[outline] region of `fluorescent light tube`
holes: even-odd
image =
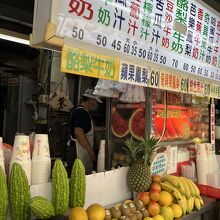
[[[2,39],[18,43],[28,45],[30,45],[30,41],[28,40],[16,37],[3,34],[0,34],[0,39]]]

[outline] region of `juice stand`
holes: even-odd
[[[35,10],[33,32],[31,38],[33,47],[45,48],[62,51],[61,66],[61,72],[99,79],[93,93],[106,99],[106,125],[105,129],[106,151],[106,171],[85,176],[86,183],[85,208],[98,203],[107,208],[119,209],[125,214],[115,219],[131,219],[136,217],[128,217],[121,206],[129,204],[128,200],[132,198],[137,199],[136,193],[141,193],[130,188],[128,182],[134,156],[139,157],[148,156],[139,149],[138,153],[130,151],[130,158],[125,154],[126,145],[131,151],[133,143],[140,147],[140,142],[149,145],[149,140],[157,141],[153,157],[147,157],[149,173],[161,176],[161,186],[164,191],[173,195],[183,212],[182,219],[218,219],[218,202],[216,198],[220,197],[219,189],[214,184],[210,185],[208,175],[219,171],[215,154],[215,110],[214,99],[220,99],[220,76],[219,71],[220,63],[219,58],[220,16],[216,11],[200,1],[171,1],[147,0],[143,1],[117,0],[93,1],[77,0],[66,1],[54,0],[49,1],[37,0],[35,4]],[[52,189],[54,183],[49,182],[43,184],[30,186],[31,196],[42,196],[50,201],[57,196]],[[160,202],[162,212],[157,212],[166,217],[167,209],[171,204]],[[191,191],[187,192],[181,186],[181,177],[185,178]],[[65,176],[63,169],[59,166],[57,177],[61,174]],[[158,204],[154,193],[150,198]],[[149,189],[152,181],[150,176],[145,183],[149,181]],[[201,172],[200,167],[206,167],[206,172]],[[165,183],[171,181],[171,190]],[[177,195],[176,188],[183,190]],[[83,178],[80,172],[75,176]],[[174,216],[170,218],[162,217],[162,219],[174,219]],[[85,187],[82,183],[79,191]],[[215,198],[206,197],[213,196],[214,189]],[[204,197],[200,198],[200,190]],[[198,187],[192,182],[198,182]],[[140,166],[139,172],[144,166]],[[149,216],[154,217],[153,213]]]

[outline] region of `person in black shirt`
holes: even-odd
[[[94,135],[93,127],[93,123],[91,117],[89,113],[91,110],[97,106],[97,102],[102,103],[102,101],[96,96],[92,94],[93,90],[88,89],[90,90],[86,90],[82,97],[81,104],[73,110],[72,115],[70,121],[70,146],[68,150],[67,151],[67,155],[66,157],[68,165],[68,173],[70,174],[73,164],[75,158],[74,157],[74,147],[76,150],[76,156],[82,161],[85,168],[86,174],[90,174],[92,172],[93,168],[93,163],[96,159],[93,149]]]

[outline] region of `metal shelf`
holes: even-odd
[[[191,144],[195,144],[195,141],[194,143],[193,139],[189,140],[185,140],[175,141],[162,142],[158,144],[158,146],[162,146],[173,145],[178,145]],[[201,143],[204,143],[208,141],[208,139],[203,139],[202,138]]]

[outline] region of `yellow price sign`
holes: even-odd
[[[117,59],[110,57],[83,50],[76,48],[70,47],[65,45],[62,50],[61,71],[64,72],[74,74],[91,77],[112,80],[119,80],[119,59]]]

